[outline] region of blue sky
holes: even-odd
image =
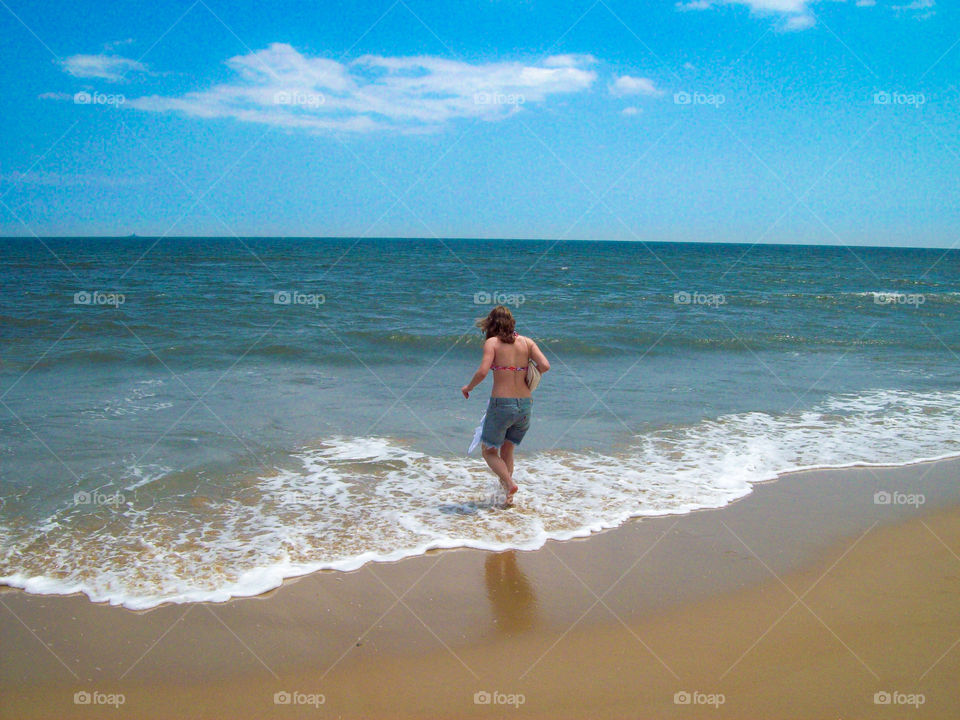
[[[245,0],[147,3],[71,2],[56,5],[0,0],[0,130],[0,235],[256,235],[497,237],[738,242],[776,242],[951,247],[960,240],[960,12],[956,4],[926,0],[713,0],[670,2],[500,0],[264,3]]]

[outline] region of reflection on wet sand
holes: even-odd
[[[536,597],[531,584],[519,566],[515,550],[498,553],[489,553],[485,562],[485,582],[495,625],[499,631],[512,635],[528,630],[533,626],[535,618]]]

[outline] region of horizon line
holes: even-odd
[[[86,240],[91,239],[114,240],[171,240],[212,239],[235,240],[241,239],[254,240],[337,240],[370,241],[381,240],[394,241],[409,240],[432,241],[527,242],[580,243],[599,243],[677,245],[718,245],[741,246],[841,248],[924,250],[943,250],[947,252],[960,251],[957,240],[950,246],[886,245],[867,245],[835,243],[761,242],[711,240],[636,240],[526,237],[483,237],[461,236],[437,237],[413,236],[304,235],[140,235],[135,233],[127,235],[0,235],[0,240]]]

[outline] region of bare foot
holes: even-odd
[[[511,505],[513,501],[515,493],[519,490],[519,486],[515,483],[511,483],[511,485],[509,488],[505,487],[504,489],[506,494],[505,497],[505,505]]]

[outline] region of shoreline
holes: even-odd
[[[37,237],[46,240],[78,240],[105,239],[152,240],[159,239],[182,240],[213,239],[229,241],[234,239],[229,235],[144,235],[134,233],[113,235],[0,235],[0,239],[32,241]],[[546,244],[566,243],[595,244],[626,244],[636,242],[629,239],[621,240],[600,238],[586,239],[581,238],[503,237],[495,236],[479,237],[455,236],[440,238],[447,241],[486,242],[494,243],[507,242],[538,242]],[[381,237],[340,235],[300,236],[244,235],[247,240],[278,240],[299,241],[306,240],[329,241],[370,241],[374,242],[395,241],[418,241],[428,243],[435,242],[437,238],[430,236],[397,236]],[[680,240],[645,240],[648,245],[684,245],[753,247],[756,243]],[[855,245],[859,248],[878,250],[940,250],[957,251],[951,243],[940,246],[898,245]],[[847,248],[846,244],[800,243],[776,243],[766,245],[773,248]]]
[[[788,479],[792,476],[810,473],[855,470],[889,470],[954,461],[960,462],[960,455],[952,453],[940,456],[892,464],[859,462],[833,466],[807,466],[793,468],[779,472],[773,477],[750,482],[747,491],[719,506],[706,506],[675,512],[638,514],[624,518],[611,525],[595,529],[587,527],[541,539],[535,547],[497,547],[459,543],[402,549],[388,555],[371,553],[326,564],[318,564],[293,574],[283,574],[284,570],[276,566],[260,568],[248,572],[268,575],[279,573],[280,577],[276,584],[251,592],[225,588],[197,593],[201,595],[227,595],[224,599],[201,598],[179,601],[166,600],[148,607],[133,607],[111,600],[95,600],[82,589],[70,592],[50,591],[37,591],[35,587],[55,585],[63,582],[44,577],[23,579],[17,575],[8,577],[12,582],[0,583],[0,594],[9,590],[19,590],[31,595],[58,597],[83,597],[93,604],[120,608],[135,613],[149,612],[166,606],[182,606],[195,603],[210,603],[221,605],[238,600],[254,599],[274,593],[288,584],[317,573],[338,572],[354,573],[371,564],[382,565],[406,561],[432,553],[462,550],[474,550],[482,552],[537,552],[553,541],[563,543],[586,539],[616,530],[630,523],[657,518],[681,517],[706,511],[723,510],[752,496],[758,487]],[[32,584],[33,590],[25,589]]]
[[[494,691],[525,696],[524,706],[507,708],[530,717],[637,717],[642,699],[651,717],[714,716],[821,717],[826,710],[803,693],[791,702],[810,711],[796,715],[772,701],[764,674],[789,665],[795,673],[817,674],[827,652],[835,678],[827,685],[834,694],[853,684],[883,687],[879,659],[851,649],[901,639],[914,655],[944,656],[922,684],[928,698],[917,717],[949,717],[960,709],[960,701],[947,683],[960,655],[947,649],[960,634],[960,557],[960,459],[906,465],[803,471],[757,483],[748,495],[713,511],[642,517],[580,539],[548,542],[538,550],[497,553],[466,548],[436,551],[389,563],[369,563],[352,572],[322,571],[290,579],[264,595],[218,603],[167,604],[147,611],[114,612],[118,607],[92,603],[84,596],[31,595],[9,587],[0,592],[0,638],[4,647],[0,668],[4,717],[90,717],[92,708],[73,704],[73,693],[81,689],[126,695],[117,717],[261,717],[265,715],[316,716],[317,708],[274,706],[273,692],[323,693],[322,712],[347,717],[454,717],[495,713],[505,710],[472,703],[472,693]],[[751,671],[693,684],[679,682],[735,647],[737,656],[792,603],[811,622],[781,643],[761,641],[741,663]],[[875,575],[892,587],[909,575],[915,593],[852,599]],[[672,703],[673,692],[724,693],[730,700],[722,706],[685,707]],[[863,703],[862,693],[831,712],[881,717],[892,709]],[[802,607],[814,602],[786,588],[807,588],[825,570],[816,612],[828,629]],[[875,504],[874,492],[923,494],[924,505]],[[881,616],[894,600],[909,609],[897,627]],[[886,547],[886,568],[871,568],[863,556],[874,557]],[[753,659],[775,651],[784,656],[767,669]],[[860,585],[835,589],[831,584],[852,576]],[[696,634],[715,639],[697,650]],[[841,644],[827,630],[843,625]],[[506,675],[497,673],[510,664],[523,666]]]

